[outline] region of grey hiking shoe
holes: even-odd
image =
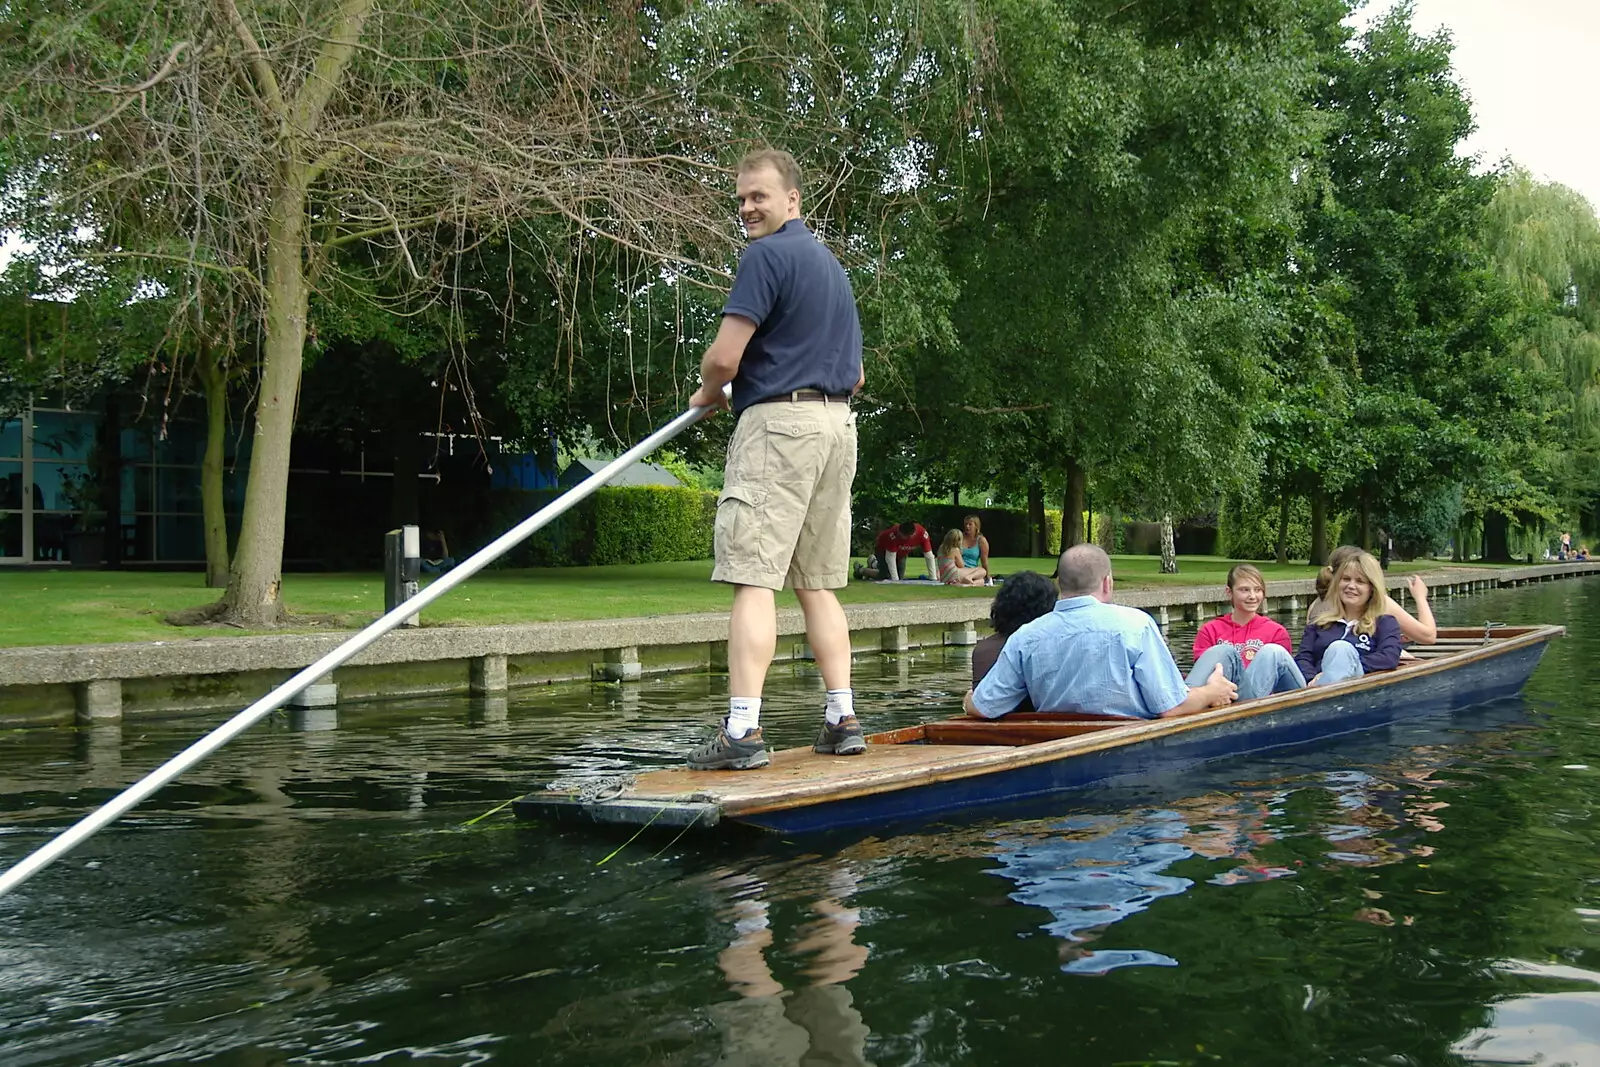
[[[813,747],[815,753],[844,756],[861,754],[865,752],[867,745],[858,719],[853,715],[846,718],[836,726],[828,723],[825,718],[822,729]]]
[[[690,753],[686,760],[691,770],[736,770],[753,769],[767,765],[770,761],[764,745],[761,728],[757,727],[740,739],[729,737],[725,722],[719,725],[716,736]]]

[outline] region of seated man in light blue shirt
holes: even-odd
[[[1052,612],[1023,626],[1008,639],[995,665],[963,702],[968,716],[992,720],[1012,712],[1027,696],[1038,711],[1084,713],[1116,718],[1151,719],[1193,714],[1233,702],[1238,687],[1227,679],[1219,664],[1202,686],[1188,687],[1152,618],[1140,610],[1111,603],[1113,583],[1110,559],[1097,545],[1083,544],[1068,549],[1061,555],[1056,576],[1060,599]]]

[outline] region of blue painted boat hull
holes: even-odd
[[[787,834],[865,827],[905,821],[920,821],[946,814],[1052,794],[1172,774],[1204,762],[1329,741],[1342,736],[1380,728],[1403,719],[1479,704],[1517,694],[1538,664],[1547,645],[1540,643],[1379,688],[1352,691],[1346,698],[1299,706],[1141,742],[993,773],[806,806],[730,817],[736,821]]]
[[[1507,628],[1490,634],[1465,629],[1441,632],[1441,645],[1424,653],[1419,663],[1323,689],[1305,689],[1180,718],[1107,722],[1047,716],[981,723],[962,719],[876,734],[860,760],[815,755],[809,748],[774,752],[770,767],[744,772],[691,772],[681,768],[645,772],[603,796],[557,783],[514,802],[519,817],[700,829],[733,823],[785,834],[870,828],[936,819],[957,812],[1026,801],[1074,790],[1150,783],[1207,762],[1317,744],[1427,716],[1447,716],[1454,710],[1517,695],[1540,661],[1548,641],[1565,632],[1558,626]]]

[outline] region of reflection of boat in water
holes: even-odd
[[[1418,650],[1420,658],[1397,669],[1327,687],[1298,690],[1182,718],[1129,721],[1077,716],[1011,716],[998,721],[949,720],[875,734],[865,756],[844,758],[816,755],[809,748],[778,751],[769,767],[736,773],[675,769],[647,772],[606,798],[587,795],[577,789],[544,789],[515,802],[520,817],[574,817],[601,822],[710,827],[729,820],[785,833],[882,825],[1074,789],[1132,780],[1217,759],[1306,744],[1390,725],[1418,715],[1483,703],[1518,693],[1537,664],[1548,641],[1564,632],[1560,626],[1483,629],[1442,629],[1439,644]]]

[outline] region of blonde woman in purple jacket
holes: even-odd
[[[1311,686],[1336,684],[1374,671],[1391,670],[1399,664],[1403,641],[1398,622],[1386,612],[1387,602],[1381,567],[1371,555],[1361,550],[1346,560],[1334,575],[1328,597],[1320,610],[1309,618],[1295,661]]]

